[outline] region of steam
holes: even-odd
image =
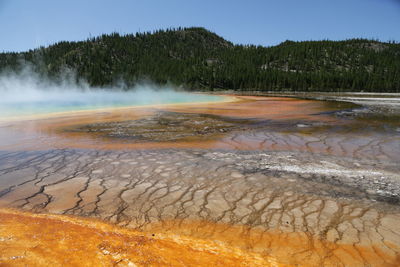
[[[157,96],[160,90],[169,91],[174,91],[170,88],[161,88],[149,84],[147,85],[143,84],[130,89],[130,93],[120,89],[126,87],[121,84],[120,88],[94,88],[89,86],[88,83],[82,80],[75,82],[75,75],[70,73],[65,73],[61,78],[56,81],[41,77],[37,73],[33,72],[27,67],[19,73],[7,73],[0,76],[0,94],[1,92],[0,104],[11,104],[45,102],[53,102],[62,103],[73,102],[85,104],[97,104],[102,105],[106,103],[111,103],[116,100],[118,101],[129,98],[135,97],[135,101],[139,101],[147,102],[155,96]],[[157,95],[154,94],[157,90]]]
[[[127,90],[126,86],[121,83],[120,87],[100,88],[94,88],[89,86],[87,82],[81,80],[76,83],[76,77],[70,73],[66,73],[63,78],[56,81],[44,78],[27,68],[18,73],[13,72],[3,73],[0,77],[0,117],[14,116],[77,110],[93,109],[139,105],[144,105],[170,103],[213,101],[216,97],[200,95],[196,95],[183,92],[179,92],[170,87],[160,87],[150,83],[143,83]]]

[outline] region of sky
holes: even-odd
[[[394,40],[400,43],[400,0],[234,0],[63,0],[0,0],[0,51],[23,51],[65,40],[71,41],[82,40],[105,33],[118,32],[122,34],[149,31],[174,27],[184,27],[199,26],[204,27],[237,44],[251,44],[269,46],[278,44],[286,40],[320,40],[324,39],[337,40],[362,37],[378,39],[384,41]]]

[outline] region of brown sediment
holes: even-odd
[[[275,259],[277,263],[293,266],[305,266],[309,267],[330,266],[398,266],[400,265],[399,247],[391,242],[385,242],[383,245],[378,242],[366,246],[361,243],[355,245],[344,242],[335,242],[318,239],[318,236],[313,236],[306,232],[287,232],[279,230],[264,231],[246,226],[237,226],[218,224],[207,222],[193,222],[179,223],[172,221],[157,224],[148,228],[150,232],[171,233],[182,235],[189,235],[208,240],[215,240],[222,241],[227,244],[237,246],[245,250],[250,247],[252,251],[260,253],[267,260],[271,258]]]
[[[165,110],[179,112],[190,112],[208,114],[227,116],[246,118],[256,118],[279,119],[306,119],[315,120],[316,118],[312,114],[318,113],[324,111],[331,110],[335,110],[335,108],[330,107],[321,101],[294,99],[296,98],[276,97],[240,96],[242,97],[237,97],[240,101],[227,102],[220,105],[205,106],[197,105],[193,108],[187,108],[183,106],[168,106]],[[320,116],[318,120],[330,120],[328,116]]]
[[[150,266],[289,266],[292,265],[280,264],[272,257],[263,257],[256,253],[249,252],[226,244],[170,234],[153,234],[124,229],[96,221],[57,215],[39,215],[7,210],[0,210],[0,265],[5,266]]]
[[[337,244],[327,241],[322,241],[303,233],[266,232],[239,226],[229,226],[207,222],[192,222],[178,224],[172,221],[151,227],[148,231],[137,231],[125,229],[97,221],[68,216],[37,214],[1,209],[0,214],[0,263],[4,266],[58,266],[62,265],[75,266],[195,266],[266,266],[277,267],[301,266],[305,267],[318,266],[398,266],[400,260],[399,256],[377,246],[366,247],[361,245]],[[261,252],[251,252],[236,246],[253,240],[264,245]],[[198,235],[207,232],[212,232],[213,236],[199,238],[193,237],[193,232],[198,231]],[[385,245],[394,250],[399,248],[388,241]]]

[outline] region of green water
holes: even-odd
[[[60,112],[88,110],[92,110],[108,108],[114,108],[134,106],[141,106],[161,104],[214,102],[223,100],[224,97],[212,95],[188,93],[186,92],[178,92],[170,91],[151,91],[115,92],[111,91],[67,92],[48,92],[22,95],[14,97],[9,97],[0,101],[0,118],[14,117],[31,115],[55,113]]]

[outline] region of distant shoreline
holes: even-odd
[[[348,102],[377,109],[383,109],[391,112],[400,113],[400,93],[390,93],[368,92],[353,92],[349,91],[345,92],[312,92],[300,91],[296,92],[286,91],[282,91],[278,92],[274,91],[246,91],[224,90],[222,91],[218,91],[210,92],[218,95],[223,94],[241,96],[255,96],[278,97],[286,97],[304,99],[309,100],[332,101]]]
[[[236,90],[230,89],[228,90],[202,91],[195,91],[193,92],[200,93],[214,94],[221,95],[219,94],[225,95],[223,94],[230,95],[228,94],[237,95],[245,95],[266,96],[277,95],[282,96],[286,95],[290,96],[313,95],[329,95],[333,96],[342,95],[354,95],[377,96],[386,96],[390,97],[393,96],[400,97],[400,93],[382,92],[368,92],[350,91],[336,92],[314,91],[284,91],[286,90],[278,91],[271,91],[249,90],[250,91],[244,90]]]

